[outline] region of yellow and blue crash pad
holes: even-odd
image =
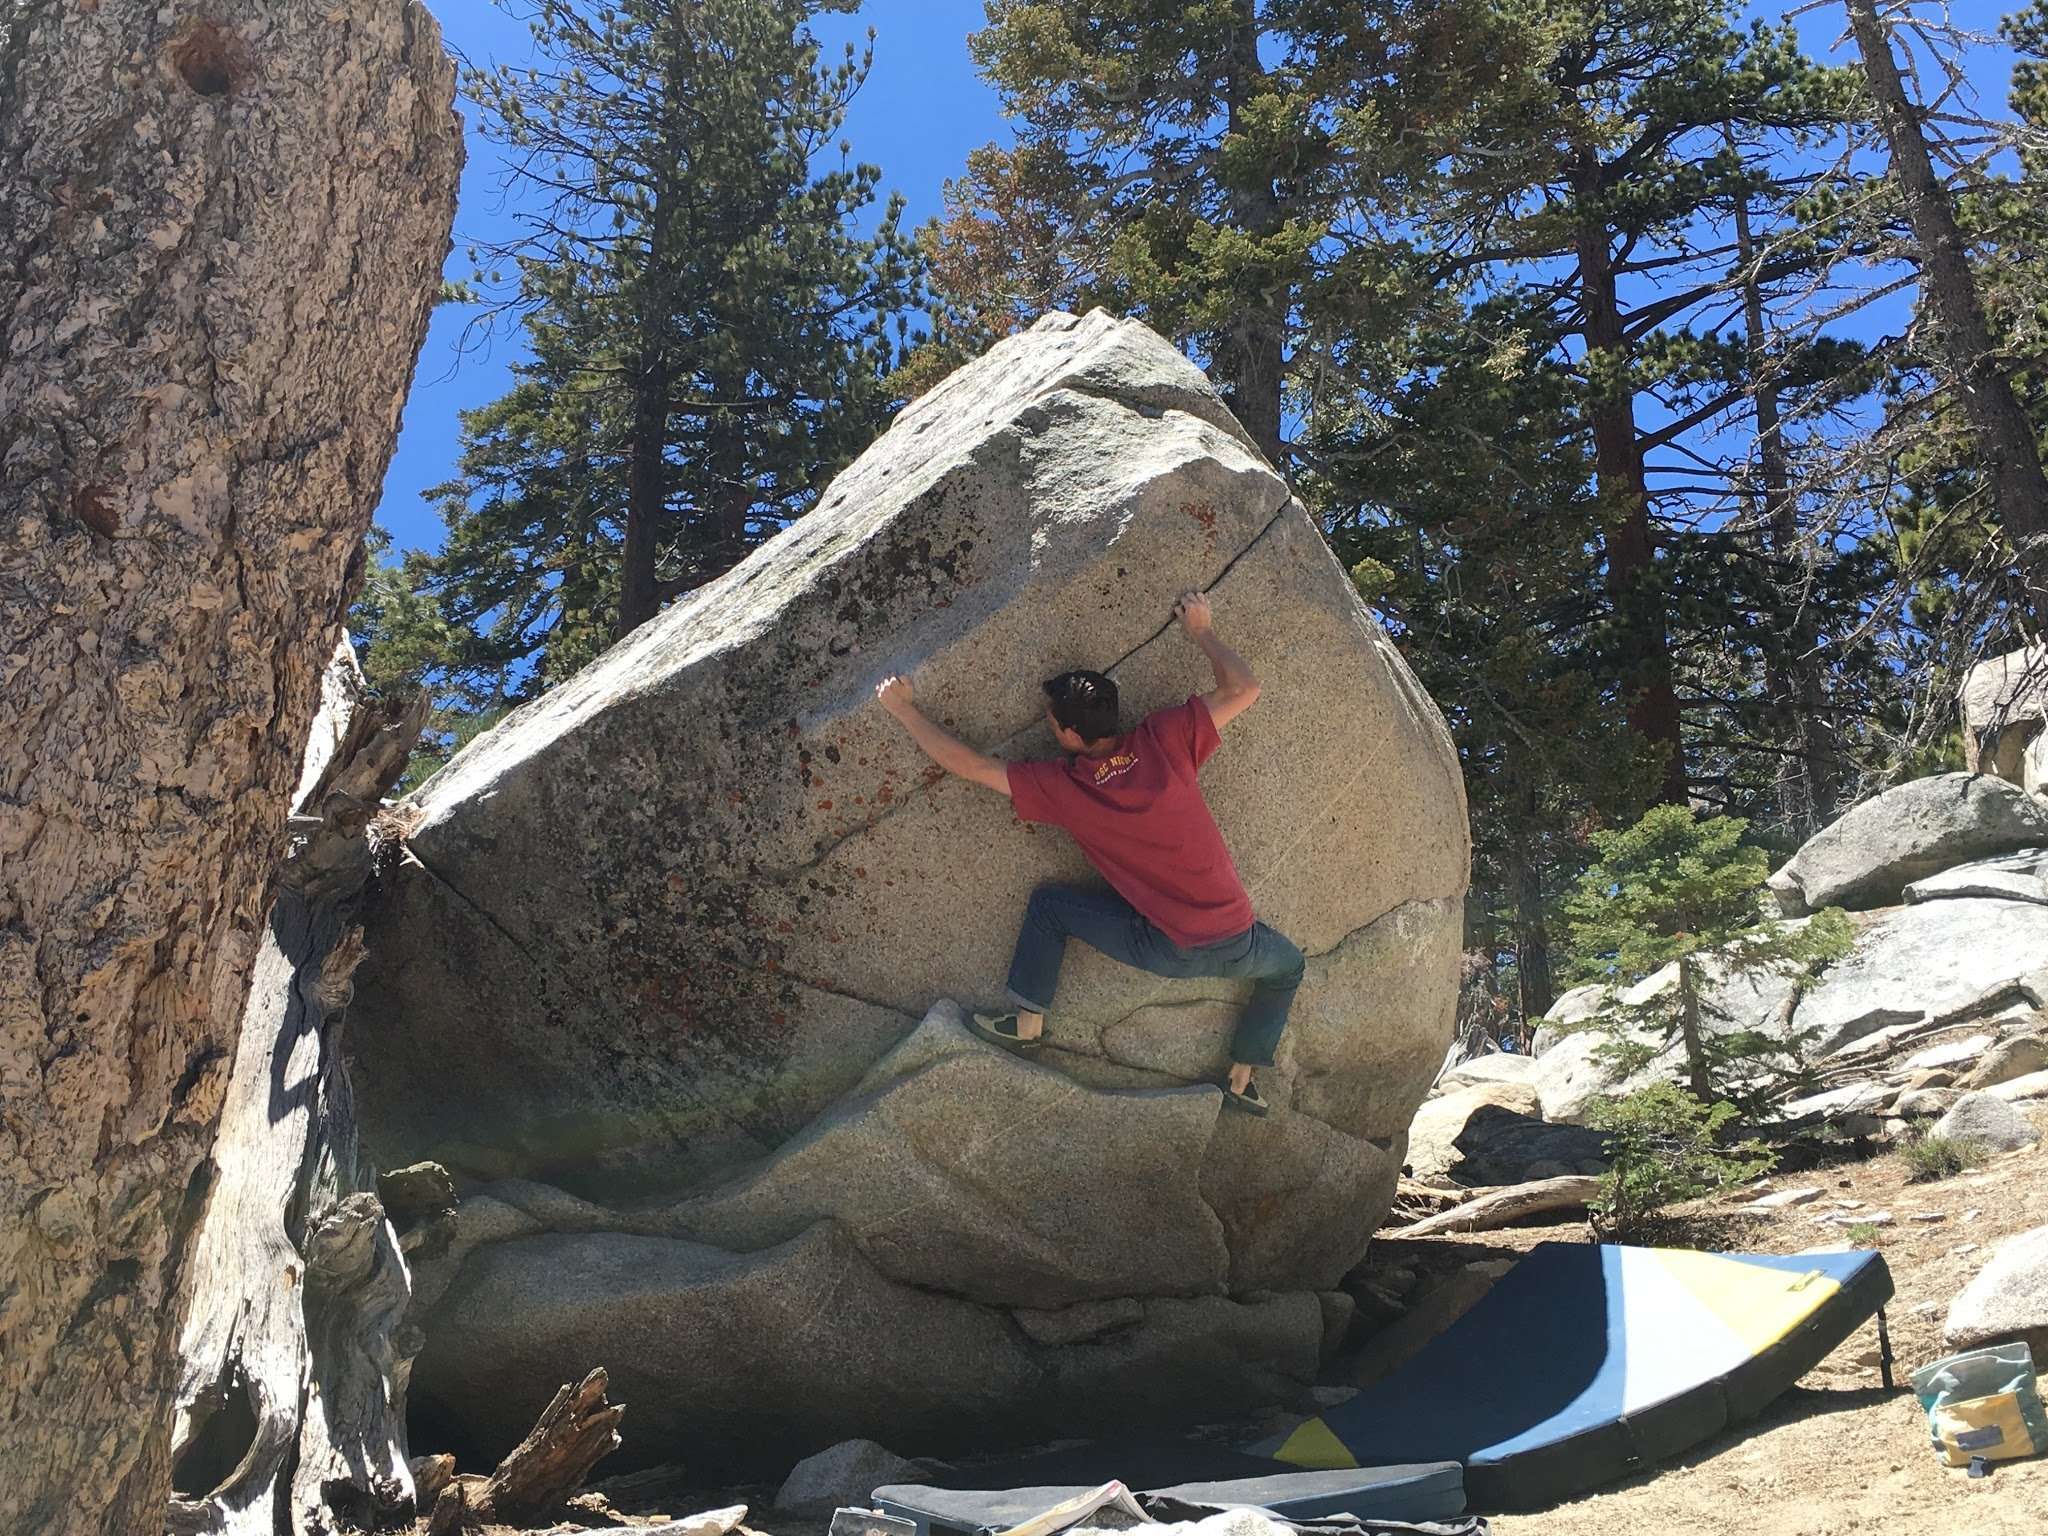
[[[1766,1256],[1549,1242],[1532,1250],[1471,1310],[1395,1372],[1286,1436],[1251,1449],[1308,1469],[1451,1461],[1462,1462],[1470,1507],[1502,1510],[1539,1508],[1680,1452],[1759,1411],[1878,1311],[1893,1293],[1883,1258],[1868,1252]]]

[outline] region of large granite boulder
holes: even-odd
[[[1423,1181],[1456,1178],[1466,1155],[1459,1143],[1473,1118],[1488,1109],[1500,1109],[1521,1117],[1540,1117],[1540,1102],[1535,1090],[1526,1084],[1495,1081],[1481,1081],[1460,1085],[1425,1102],[1418,1110],[1409,1132],[1405,1163],[1412,1176]],[[1460,1182],[1475,1183],[1486,1181],[1463,1177]]]
[[[2048,845],[2048,808],[2004,779],[1956,771],[1907,782],[1857,806],[1809,840],[1768,882],[1786,916],[1803,916],[1831,905],[1863,910],[1898,903],[1906,885],[1970,861]]]
[[[2022,995],[2021,984],[2048,972],[2048,906],[1969,897],[1931,901],[1885,914],[1860,931],[1848,956],[1830,966],[1798,1002],[1791,1021],[1796,1032],[1813,1031],[1813,1053],[1820,1057],[1839,1052],[1885,1029],[1981,1016]]]
[[[1450,1037],[1469,847],[1458,767],[1443,723],[1280,478],[1260,459],[1200,372],[1147,329],[1100,314],[1050,317],[928,393],[794,527],[466,749],[402,810],[411,830],[372,910],[350,1027],[364,1135],[382,1165],[438,1161],[489,1215],[429,1280],[417,1400],[500,1451],[560,1381],[601,1360],[640,1423],[731,1446],[730,1425],[787,1419],[787,1457],[860,1434],[918,1454],[940,1441],[1072,1426],[1084,1398],[1152,1413],[1213,1411],[1313,1379],[1315,1299],[1356,1262],[1391,1196],[1409,1125]],[[1224,1115],[1216,1087],[1244,988],[1144,977],[1075,945],[1040,1056],[1025,1064],[972,1041],[952,1005],[998,1001],[1017,923],[1035,883],[1091,877],[1064,835],[1019,823],[1000,796],[938,774],[871,698],[879,676],[912,672],[925,710],[999,756],[1050,756],[1039,680],[1078,664],[1114,674],[1131,718],[1211,685],[1203,658],[1167,621],[1173,597],[1191,587],[1213,593],[1219,628],[1258,668],[1265,694],[1204,771],[1204,786],[1261,914],[1308,955],[1307,976],[1267,1090],[1270,1118]],[[848,1389],[818,1389],[806,1328],[838,1328],[840,1280],[866,1311],[842,1361]],[[1187,1389],[1098,1392],[1111,1364],[1179,1359]]]
[[[1575,1173],[1596,1174],[1607,1172],[1606,1137],[1579,1125],[1551,1123],[1541,1118],[1536,1093],[1525,1084],[1483,1083],[1429,1101],[1419,1111],[1409,1140],[1409,1168],[1418,1179],[1446,1179],[1467,1186],[1509,1185]]]

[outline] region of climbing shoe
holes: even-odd
[[[1269,1112],[1269,1105],[1260,1094],[1256,1080],[1252,1080],[1242,1093],[1232,1092],[1226,1084],[1224,1091],[1226,1105],[1239,1111],[1257,1116],[1266,1116]]]
[[[1019,1034],[1019,1022],[1016,1013],[994,1015],[973,1013],[968,1020],[968,1028],[982,1039],[1018,1054],[1034,1053],[1040,1046],[1042,1037],[1024,1038]]]

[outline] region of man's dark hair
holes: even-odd
[[[1117,688],[1113,681],[1101,673],[1085,670],[1073,670],[1047,680],[1043,685],[1054,718],[1062,727],[1074,731],[1087,743],[1119,735],[1119,705]]]

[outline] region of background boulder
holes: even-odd
[[[2040,1140],[2040,1134],[2024,1114],[1998,1095],[1980,1091],[1963,1095],[1934,1126],[1933,1135],[1961,1143],[1972,1144],[1986,1153],[2001,1153],[2031,1146]]]
[[[2027,1342],[2038,1363],[2048,1357],[2048,1227],[2039,1227],[2006,1239],[1981,1271],[1953,1301],[1945,1320],[1943,1347],[1956,1352],[2014,1340]]]
[[[1786,916],[1799,917],[1833,905],[1857,910],[1898,903],[1906,885],[1970,861],[2048,844],[2048,809],[2011,783],[1994,777],[1955,771],[1910,781],[1860,804],[1804,844],[1768,881]]]
[[[525,1214],[422,1280],[435,1295],[415,1398],[487,1452],[522,1430],[556,1385],[602,1362],[645,1433],[655,1398],[675,1436],[734,1445],[731,1424],[789,1418],[782,1456],[868,1433],[914,1453],[934,1435],[999,1437],[1101,1401],[1104,1363],[1156,1357],[1188,1368],[1187,1391],[1133,1388],[1133,1412],[1207,1412],[1313,1378],[1321,1291],[1356,1262],[1391,1195],[1407,1128],[1450,1036],[1469,849],[1459,771],[1444,725],[1283,482],[1257,455],[1199,370],[1145,328],[1099,314],[1049,317],[917,401],[801,522],[465,750],[409,803],[406,851],[371,912],[352,1025],[361,1118],[380,1163],[440,1162],[472,1200],[486,1183]],[[1260,671],[1263,701],[1230,731],[1202,781],[1261,915],[1307,953],[1308,972],[1260,1120],[1224,1115],[1216,1088],[1243,987],[1147,978],[1075,946],[1040,1057],[1029,1065],[976,1046],[941,1001],[996,1002],[1027,893],[1039,881],[1091,878],[1065,835],[1019,823],[1001,797],[939,774],[871,700],[881,675],[912,672],[925,710],[999,756],[1051,756],[1039,681],[1071,665],[1112,672],[1131,720],[1211,685],[1207,664],[1167,618],[1186,588],[1212,592],[1220,629]],[[815,1391],[811,1330],[839,1328],[838,1306],[787,1276],[845,1277],[867,1320],[844,1342],[855,1391]],[[1139,1309],[1103,1341],[1047,1343],[1007,1319],[1124,1302]],[[1228,1296],[1277,1293],[1248,1311]]]
[[[1958,693],[1966,768],[1974,772],[1993,774],[2019,786],[2032,795],[2048,785],[2048,742],[2042,739],[2043,720],[2048,718],[2048,648],[2033,646],[1983,661],[1970,668]]]

